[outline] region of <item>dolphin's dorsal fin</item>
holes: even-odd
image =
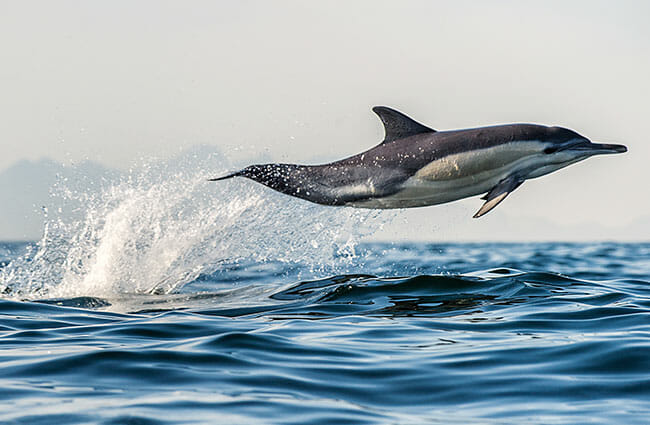
[[[391,108],[383,106],[376,106],[371,109],[379,116],[384,125],[385,131],[385,137],[381,144],[386,143],[399,139],[404,138],[418,134],[435,132],[437,131],[421,124],[400,112]]]

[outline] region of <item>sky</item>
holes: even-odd
[[[451,1],[326,1],[204,1],[0,1],[0,145],[0,172],[23,160],[52,159],[66,164],[89,160],[126,171],[143,158],[171,156],[197,145],[216,146],[238,166],[262,155],[273,161],[308,163],[329,161],[361,152],[379,143],[384,131],[370,108],[375,105],[389,105],[438,130],[517,122],[528,122],[569,127],[597,142],[627,144],[628,154],[594,158],[525,184],[486,217],[474,221],[470,217],[482,204],[478,199],[404,212],[388,226],[390,232],[412,238],[511,239],[542,239],[552,233],[569,239],[588,238],[590,229],[608,239],[644,238],[650,219],[650,199],[648,193],[650,146],[646,137],[650,105],[650,2],[641,1]]]

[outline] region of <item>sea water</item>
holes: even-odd
[[[650,244],[596,243],[462,243],[362,242],[364,237],[390,221],[391,213],[324,207],[286,197],[243,180],[221,185],[205,184],[209,173],[176,166],[149,166],[89,192],[76,193],[65,182],[53,191],[75,210],[70,213],[49,212],[41,241],[0,245],[0,422],[12,424],[368,424],[372,423],[509,424],[531,423],[576,424],[650,424]]]

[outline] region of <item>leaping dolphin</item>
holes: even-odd
[[[482,198],[486,201],[473,217],[478,218],[493,209],[526,180],[542,176],[595,155],[627,152],[626,146],[611,144],[596,144],[570,129],[531,124],[510,124],[439,132],[417,122],[398,111],[384,106],[377,106],[372,109],[384,123],[385,137],[380,144],[362,153],[337,161],[321,165],[271,164],[252,165],[233,173],[209,180],[214,181],[240,176],[249,178],[280,192],[323,205],[384,209],[418,207],[445,203],[485,193]]]

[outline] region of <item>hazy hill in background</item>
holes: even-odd
[[[37,161],[22,160],[0,172],[0,240],[37,240],[42,234],[45,214],[63,207],[67,210],[72,210],[75,206],[70,204],[73,200],[67,200],[60,196],[52,196],[51,192],[55,185],[63,185],[68,190],[86,193],[98,190],[103,186],[119,179],[120,172],[109,169],[95,162],[87,161],[73,165],[64,165],[49,159],[42,159]]]

